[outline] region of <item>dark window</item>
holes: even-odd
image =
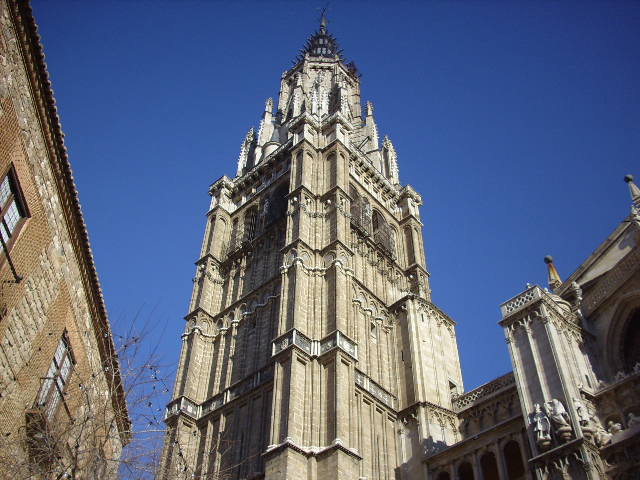
[[[36,401],[36,407],[42,411],[46,419],[52,419],[61,401],[72,372],[74,362],[68,338],[65,333],[60,340],[57,347],[52,361],[46,375],[43,379],[42,385]]]
[[[517,442],[513,441],[509,441],[504,447],[503,451],[507,469],[507,477],[510,479],[517,480],[525,478],[525,468],[523,464],[520,448]]]
[[[474,480],[474,476],[473,469],[470,463],[466,462],[464,462],[459,466],[458,471],[458,478],[461,480]]]
[[[640,340],[640,307],[632,312],[627,323],[622,343],[622,354],[623,368],[628,372],[632,371],[637,363],[640,363],[640,350],[638,347]]]
[[[1,216],[0,229],[0,234],[6,243],[18,232],[22,220],[28,216],[28,211],[18,181],[14,168],[11,167],[0,183],[0,212]]]

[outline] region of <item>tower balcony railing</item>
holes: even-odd
[[[200,406],[194,402],[183,396],[181,396],[173,401],[167,405],[165,412],[165,420],[172,416],[178,414],[176,413],[182,412],[196,419],[200,416]]]

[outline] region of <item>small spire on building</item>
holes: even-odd
[[[634,182],[634,178],[631,174],[627,174],[624,178],[625,182],[628,184],[632,201],[631,209],[633,214],[637,216],[640,215],[640,189]]]
[[[327,22],[326,13],[327,7],[324,7],[322,10],[321,14],[320,27],[320,32],[325,33],[326,31]]]
[[[373,115],[374,109],[373,105],[371,101],[367,101],[366,106],[366,116],[368,117]]]
[[[548,255],[543,258],[548,267],[548,283],[552,290],[557,289],[562,283],[562,281],[553,262],[553,256]]]

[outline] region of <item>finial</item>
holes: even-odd
[[[628,184],[631,197],[632,201],[631,208],[631,213],[636,222],[640,222],[640,188],[633,182],[634,178],[631,174],[627,174],[624,178],[625,182]]]
[[[265,105],[265,111],[269,112],[270,114],[273,110],[273,99],[274,98],[270,97],[266,100]]]
[[[374,108],[372,103],[371,101],[367,101],[366,106],[366,113],[367,117],[373,115]]]
[[[326,14],[327,7],[323,7],[321,12],[320,29],[321,32],[326,32],[327,21]]]
[[[562,281],[553,262],[553,257],[549,255],[544,257],[544,261],[548,267],[548,283],[552,290],[557,289],[562,283]]]
[[[636,207],[636,208],[640,207],[640,189],[634,182],[634,178],[632,174],[627,174],[624,178],[625,182],[627,183],[629,187],[632,200]]]

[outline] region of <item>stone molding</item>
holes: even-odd
[[[453,396],[453,406],[456,411],[460,411],[474,405],[478,401],[483,401],[489,397],[502,392],[508,388],[512,388],[515,387],[515,378],[513,372],[510,372],[463,394]]]
[[[217,410],[243,395],[256,389],[272,381],[274,374],[274,365],[271,364],[231,385],[219,393],[201,403],[198,403],[183,395],[176,398],[167,405],[165,412],[164,421],[168,422],[170,418],[176,415],[181,414],[187,415],[195,420],[198,420]]]
[[[339,450],[358,460],[362,460],[363,458],[356,449],[350,449],[343,445],[343,441],[337,437],[330,446],[304,446],[296,444],[289,436],[282,443],[275,445],[269,445],[263,455],[265,456],[269,456],[278,452],[286,448],[290,448],[297,452],[302,454],[308,457],[325,455],[337,450]]]
[[[355,384],[381,402],[392,409],[396,412],[397,398],[364,373],[357,369],[355,369]]]
[[[589,316],[610,296],[626,281],[637,271],[637,267],[640,263],[640,248],[636,247],[600,279],[598,280],[595,288],[584,295],[582,306],[582,311],[585,316]]]
[[[313,340],[303,334],[297,329],[293,328],[277,338],[272,342],[272,356],[275,356],[288,349],[295,346],[310,357],[320,357],[335,349],[339,349],[348,355],[356,361],[358,361],[357,344],[342,332],[338,329],[319,340]]]

